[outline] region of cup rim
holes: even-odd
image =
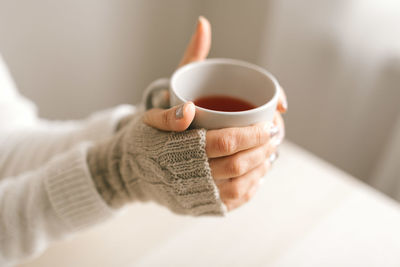
[[[209,112],[215,114],[222,114],[231,115],[233,114],[242,115],[254,113],[266,108],[274,104],[279,96],[279,90],[280,86],[277,80],[270,72],[259,66],[245,61],[235,59],[225,58],[211,58],[198,62],[193,62],[183,66],[176,70],[173,74],[171,78],[170,87],[174,92],[175,96],[185,103],[189,101],[194,102],[184,98],[173,88],[173,84],[174,84],[178,76],[183,72],[200,65],[208,65],[217,63],[234,65],[248,68],[256,71],[266,76],[271,80],[275,87],[275,91],[271,99],[264,104],[252,109],[243,111],[218,111],[200,107],[196,105],[195,106],[197,109]]]

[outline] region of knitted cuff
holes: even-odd
[[[206,132],[203,128],[176,133],[170,133],[159,131],[140,122],[135,129],[134,143],[136,144],[136,152],[131,159],[136,158],[137,162],[130,162],[131,169],[144,169],[141,174],[141,178],[136,180],[128,175],[121,175],[125,180],[128,190],[133,197],[137,197],[145,200],[149,197],[148,192],[152,192],[152,199],[163,205],[168,207],[175,212],[181,214],[199,215],[208,214],[223,214],[224,210],[220,200],[218,190],[212,178],[207,156],[205,151],[206,137]],[[141,167],[136,164],[140,162]],[[144,153],[148,156],[143,157]]]
[[[127,202],[136,200],[143,201],[153,200],[178,214],[203,215],[222,215],[226,212],[220,199],[218,190],[212,178],[205,150],[205,144],[206,130],[198,129],[175,133],[160,131],[144,124],[141,116],[137,116],[109,142],[99,145],[89,152],[88,162],[98,190],[108,204],[114,207],[119,207]]]

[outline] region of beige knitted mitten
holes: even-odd
[[[205,139],[206,131],[202,129],[189,130],[182,132],[164,132],[145,125],[142,121],[142,113],[132,117],[129,123],[127,124],[111,138],[90,148],[87,157],[88,165],[97,189],[105,201],[112,207],[117,208],[131,201],[147,201],[152,200],[167,207],[174,212],[179,214],[202,215],[223,215],[226,211],[220,199],[218,190],[212,178],[205,150]]]

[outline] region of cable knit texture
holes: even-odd
[[[99,193],[111,207],[117,208],[131,201],[147,201],[151,200],[167,207],[174,212],[179,214],[202,215],[223,215],[226,211],[220,199],[218,190],[212,178],[205,149],[206,130],[202,129],[195,129],[177,133],[161,131],[148,126],[143,123],[141,114],[137,114],[132,119],[117,135],[89,149],[88,158],[89,168]]]

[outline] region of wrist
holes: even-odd
[[[94,184],[96,189],[107,205],[113,208],[119,208],[128,202],[128,197],[124,194],[125,190],[122,190],[125,186],[120,176],[118,168],[113,168],[113,165],[116,166],[120,164],[112,157],[113,153],[112,149],[115,143],[114,140],[116,136],[113,137],[98,143],[88,149],[87,156],[87,164]]]

